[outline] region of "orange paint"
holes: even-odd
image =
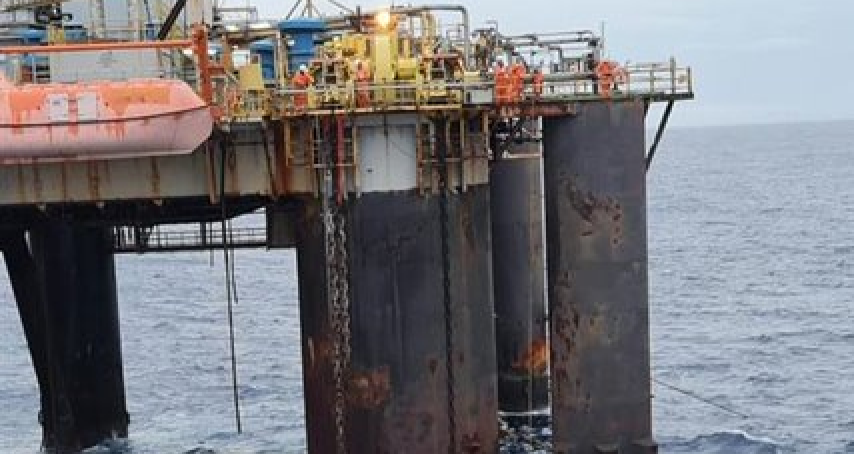
[[[57,84],[13,86],[8,84],[0,85],[0,162],[15,162],[25,159],[56,160],[87,160],[131,156],[135,157],[185,153],[191,152],[207,139],[212,131],[213,121],[210,109],[186,83],[176,80],[154,79],[139,79],[125,82],[102,82],[79,84]],[[51,107],[51,99],[63,100]]]

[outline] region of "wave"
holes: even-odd
[[[742,431],[724,431],[711,434],[699,436],[689,441],[675,441],[662,443],[662,453],[667,454],[774,454],[783,454],[780,444],[768,438],[754,436]]]

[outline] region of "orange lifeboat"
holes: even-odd
[[[138,79],[129,81],[68,84],[25,85],[17,86],[0,79],[0,163],[43,161],[89,160],[184,154],[191,153],[210,137],[213,126],[213,117],[210,108],[186,83],[177,80],[155,79]]]

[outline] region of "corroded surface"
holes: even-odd
[[[352,367],[347,377],[347,440],[352,452],[393,453],[425,453],[448,452],[449,424],[440,239],[438,199],[422,197],[412,192],[366,194],[348,205],[350,236]],[[450,198],[450,233],[454,382],[458,448],[455,453],[491,453],[497,451],[497,408],[494,352],[491,348],[494,336],[491,291],[488,188],[480,186]],[[307,203],[300,224],[299,255],[306,405],[309,451],[318,453],[334,452],[333,406],[335,389],[332,372],[331,333],[325,295],[322,232],[317,206]]]
[[[644,107],[641,103],[582,104],[576,117],[545,119],[544,128],[550,314],[551,318],[553,400],[555,450],[559,453],[592,454],[618,448],[626,453],[647,453],[651,434],[646,219],[644,154]]]

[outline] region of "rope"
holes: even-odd
[[[750,418],[750,416],[746,414],[703,397],[693,392],[667,383],[652,377],[652,381],[666,388],[701,402],[715,407],[726,412],[740,417],[744,419]]]
[[[227,311],[229,330],[230,356],[232,379],[232,388],[237,432],[242,434],[242,426],[240,410],[237,363],[235,341],[234,316],[234,307],[236,296],[233,286],[233,257],[230,251],[229,232],[230,224],[227,218],[227,207],[225,186],[228,151],[224,138],[220,139],[221,159],[220,188],[221,226],[224,257],[227,304]]]

